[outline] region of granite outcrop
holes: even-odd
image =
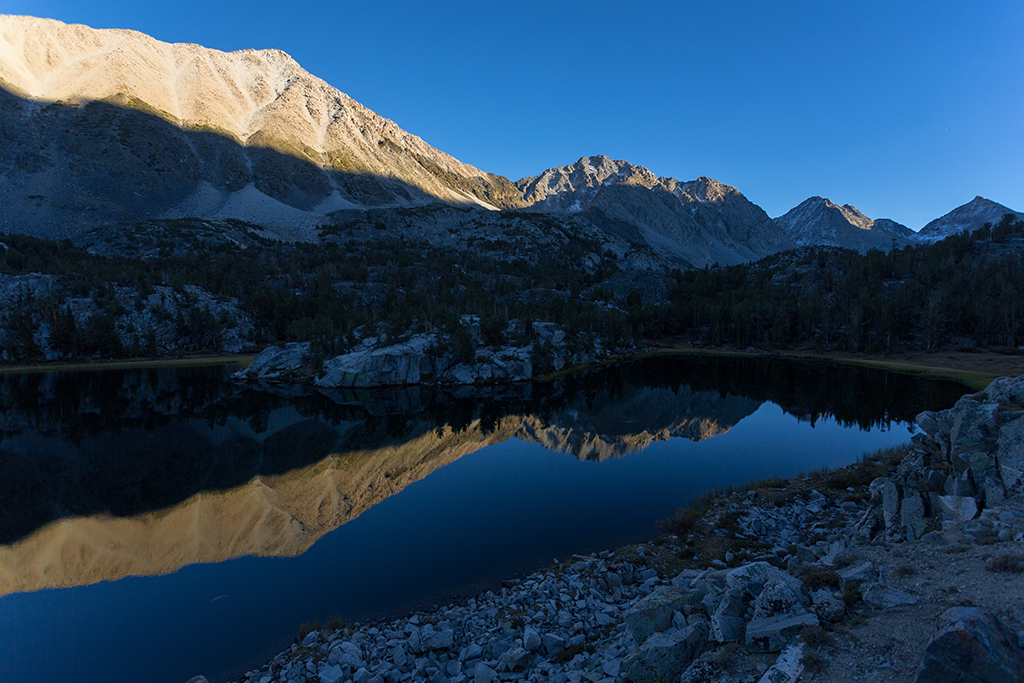
[[[322,360],[314,356],[310,343],[292,343],[267,348],[257,356],[247,368],[236,375],[239,380],[270,381],[307,381],[322,389],[384,387],[418,385],[462,385],[524,382],[569,366],[592,364],[612,354],[599,339],[590,346],[572,343],[560,326],[553,323],[532,322],[528,335],[518,320],[510,321],[504,337],[522,339],[522,344],[491,345],[486,343],[479,316],[462,316],[456,335],[437,332],[413,334],[400,341],[391,341],[386,337],[365,337],[351,352]]]

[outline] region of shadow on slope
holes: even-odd
[[[478,200],[501,208],[521,204],[518,193],[506,178],[489,175],[469,178],[448,172],[430,159],[382,138],[374,155],[385,162],[390,176],[368,167],[368,161],[342,150],[320,152],[258,133],[243,144],[225,132],[212,129],[184,129],[168,120],[173,117],[131,98],[121,102],[91,101],[78,105],[27,100],[0,86],[0,175],[4,180],[0,195],[0,229],[46,237],[73,237],[85,229],[102,224],[165,217],[234,218],[284,226],[315,219],[333,210],[358,207],[419,205],[441,200],[472,205]]]

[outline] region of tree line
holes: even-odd
[[[643,291],[613,292],[606,280],[620,270],[612,253],[605,254],[598,265],[580,266],[593,244],[525,257],[498,251],[450,250],[384,234],[377,240],[353,241],[330,235],[317,244],[282,244],[250,234],[246,244],[213,238],[201,222],[169,221],[145,253],[107,254],[74,243],[14,235],[0,235],[0,294],[6,293],[0,313],[0,349],[9,361],[39,359],[45,351],[61,356],[153,356],[195,351],[221,351],[232,334],[253,350],[275,343],[309,340],[323,357],[344,353],[365,335],[397,340],[412,333],[440,331],[465,348],[459,319],[464,314],[480,315],[482,333],[488,343],[530,343],[531,322],[556,322],[567,332],[571,351],[597,342],[628,348],[636,341],[671,338],[706,344],[782,348],[807,345],[853,351],[978,347],[1016,348],[1024,343],[1024,223],[1008,216],[998,224],[929,244],[863,254],[844,249],[808,247],[777,254],[755,263],[666,273],[671,283],[666,299],[644,305]],[[29,282],[37,275],[48,279],[45,287]]]

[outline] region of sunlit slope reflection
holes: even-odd
[[[317,539],[413,483],[462,456],[514,437],[589,460],[603,460],[638,450],[655,441],[679,437],[699,440],[723,433],[757,409],[759,402],[709,391],[695,392],[684,386],[678,389],[630,387],[625,395],[601,397],[557,410],[546,421],[534,416],[505,416],[494,423],[477,420],[457,432],[449,426],[434,428],[427,421],[405,426],[416,436],[388,440],[375,447],[332,452],[314,464],[277,475],[261,475],[234,489],[197,493],[180,504],[161,510],[119,518],[108,514],[57,519],[16,543],[0,547],[0,594],[88,584],[127,576],[165,574],[194,563],[218,562],[245,555],[294,556],[307,550]],[[273,432],[273,438],[308,447],[319,442],[326,447],[367,438],[361,424],[347,423],[333,425],[295,415],[289,416],[296,421]],[[243,421],[231,420],[207,431],[206,445],[232,452],[258,452],[267,435],[254,433]],[[290,418],[281,411],[268,421],[277,426]],[[193,437],[204,425],[190,421]],[[171,436],[157,432],[153,440]]]

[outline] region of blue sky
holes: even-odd
[[[979,194],[1024,211],[1024,2],[1013,0],[882,2],[873,1],[569,2],[524,0],[514,3],[379,0],[372,2],[294,0],[287,2],[216,0],[157,3],[62,0],[6,0],[3,12],[47,17],[102,28],[132,28],[169,42],[193,42],[217,49],[278,48],[290,53],[303,67],[429,143],[466,162],[514,180],[597,153],[627,160],[683,181],[705,175],[735,186],[774,218],[813,194],[852,204],[873,218],[889,217],[915,229]]]

